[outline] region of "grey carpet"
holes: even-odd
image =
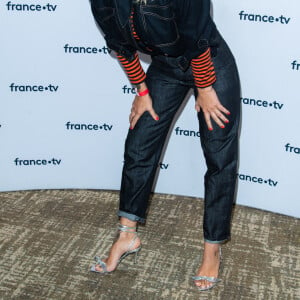
[[[152,198],[146,226],[140,226],[139,231],[143,244],[138,264],[134,264],[133,256],[126,258],[115,272],[107,276],[103,276],[87,271],[95,253],[105,257],[116,232],[116,211],[118,203],[118,193],[109,191],[73,190],[45,190],[18,192],[0,193],[1,208],[0,215],[0,299],[70,299],[74,300],[79,299],[172,299],[176,300],[197,299],[300,299],[299,219],[241,206],[236,206],[233,218],[232,241],[223,246],[224,260],[220,275],[222,282],[215,289],[201,293],[194,287],[191,277],[197,270],[201,258],[202,246],[202,228],[203,200],[194,198],[155,194]]]

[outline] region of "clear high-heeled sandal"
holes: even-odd
[[[205,280],[210,283],[210,284],[204,287],[195,286],[201,291],[206,291],[211,289],[215,287],[215,286],[222,280],[216,277],[202,276],[193,276],[192,278],[194,281]],[[219,271],[220,269],[220,268],[222,260],[222,251],[220,246],[219,251],[219,256],[220,260]]]
[[[118,230],[121,232],[126,232],[134,234],[134,236],[128,247],[128,251],[127,251],[121,255],[114,270],[110,271],[107,270],[107,266],[105,262],[101,260],[98,256],[95,256],[94,260],[95,258],[96,263],[91,266],[90,271],[95,272],[101,274],[107,274],[111,273],[116,270],[116,269],[121,262],[124,258],[131,254],[135,254],[134,262],[137,263],[137,260],[140,249],[141,251],[141,246],[138,247],[134,249],[131,249],[135,242],[138,237],[136,229],[136,227],[131,227],[120,224],[118,224]],[[97,268],[97,266],[101,267],[103,271],[99,271],[95,268]]]

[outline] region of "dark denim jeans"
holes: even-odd
[[[163,56],[152,57],[152,62],[147,72],[147,83],[153,102],[153,106],[160,119],[159,121],[154,121],[148,112],[144,113],[133,130],[129,130],[125,145],[125,160],[123,169],[120,196],[120,205],[118,215],[134,221],[145,222],[148,201],[163,146],[174,117],[188,92],[192,87],[197,94],[194,84],[193,75],[190,68],[184,72],[179,68],[175,59]],[[232,208],[236,182],[238,151],[238,134],[240,110],[240,87],[236,64],[229,48],[221,36],[217,34],[219,45],[216,55],[213,59],[217,80],[213,86],[221,103],[232,113],[229,117],[230,122],[222,129],[213,122],[214,130],[209,132],[202,112],[198,113],[201,143],[207,166],[207,171],[205,175],[205,188],[204,239],[209,242],[218,243],[227,240],[230,236],[230,225]]]

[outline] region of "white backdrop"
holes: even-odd
[[[119,189],[123,156],[123,145],[128,128],[128,116],[133,96],[130,84],[118,63],[111,55],[92,18],[88,0],[74,1],[0,1],[0,104],[0,133],[1,137],[0,160],[0,191],[35,189],[79,188],[88,189]],[[213,15],[218,27],[230,46],[237,60],[242,84],[242,122],[237,203],[294,216],[300,217],[300,201],[298,193],[300,162],[299,112],[300,46],[299,30],[300,26],[300,4],[298,0],[289,0],[284,8],[281,0],[226,1],[213,0]],[[160,166],[160,172],[155,191],[160,192],[202,197],[205,165],[200,146],[197,121],[192,96],[173,129],[167,150]]]

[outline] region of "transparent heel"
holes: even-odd
[[[139,250],[135,252],[135,254],[134,263],[137,264],[138,260],[139,255],[138,257],[138,255],[141,248],[140,246],[138,249]]]
[[[95,258],[96,263],[91,266],[90,271],[95,272],[101,274],[108,274],[113,272],[118,266],[124,258],[131,254],[135,254],[134,261],[135,265],[137,263],[139,251],[141,250],[141,246],[131,250],[131,248],[134,244],[138,237],[137,234],[136,227],[130,227],[120,224],[118,224],[118,230],[121,232],[128,232],[134,234],[134,236],[128,247],[128,251],[127,251],[121,255],[114,270],[110,271],[107,270],[107,266],[105,262],[100,259],[100,257],[96,256],[95,256],[94,260]],[[101,267],[102,271],[97,270],[97,267]]]

